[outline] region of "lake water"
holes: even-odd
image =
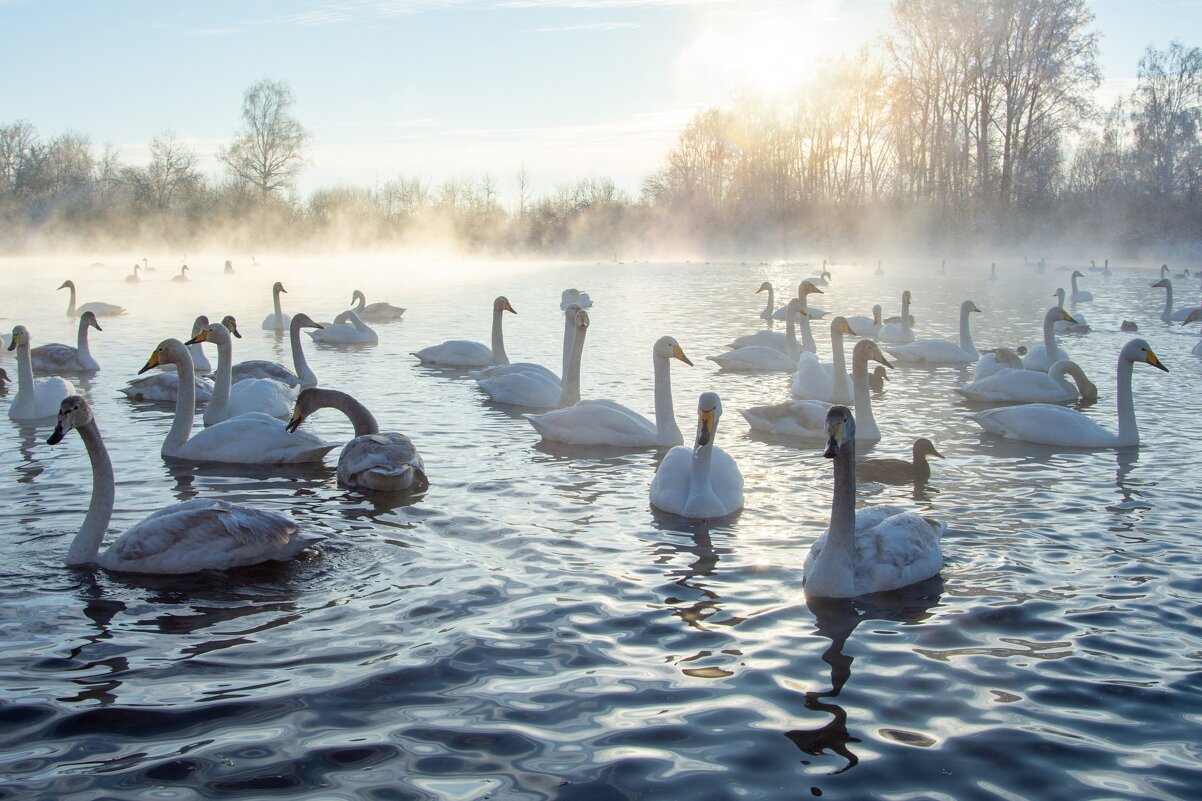
[[[874,406],[883,437],[875,455],[906,455],[915,436],[929,436],[944,455],[925,489],[861,484],[860,504],[901,503],[948,522],[943,576],[885,603],[805,603],[801,563],[829,517],[832,469],[817,445],[751,436],[737,409],[787,397],[788,376],[720,373],[703,357],[760,325],[760,281],[773,280],[785,296],[821,263],[471,263],[382,256],[268,257],[223,277],[220,256],[193,258],[190,284],[169,283],[173,260],[129,286],[133,252],[89,268],[87,258],[0,261],[2,328],[27,324],[36,343],[75,341],[60,281],[73,277],[82,297],[127,306],[90,340],[103,370],[76,385],[91,399],[118,476],[113,535],[163,505],[194,497],[222,498],[284,513],[328,539],[319,551],[293,562],[190,577],[137,577],[63,567],[63,558],[87,506],[91,475],[79,436],[46,446],[53,423],[0,422],[0,530],[7,553],[0,567],[0,798],[616,799],[665,798],[1197,799],[1202,793],[1202,574],[1199,570],[1198,413],[1202,360],[1190,354],[1197,331],[1159,322],[1164,290],[1148,288],[1160,263],[1122,264],[1082,281],[1098,299],[1081,307],[1095,331],[1060,341],[1100,387],[1100,401],[1086,412],[1114,429],[1114,362],[1131,318],[1171,372],[1136,365],[1134,385],[1143,446],[1125,451],[1065,452],[985,438],[953,391],[971,370],[897,368]],[[349,302],[352,288],[408,308],[403,321],[378,325],[380,345],[353,351],[306,345],[321,385],[354,393],[387,429],[408,433],[426,460],[431,488],[415,498],[371,498],[336,486],[336,449],[321,467],[276,471],[166,465],[158,454],[174,408],[130,402],[117,392],[166,336],[187,339],[195,314],[239,317],[235,357],[290,361],[286,339],[260,329],[276,279],[287,287],[283,308],[328,321]],[[746,481],[744,511],[724,525],[691,524],[651,510],[647,489],[660,456],[653,450],[580,453],[543,445],[519,414],[491,404],[464,374],[422,368],[408,352],[455,337],[487,341],[492,297],[504,293],[519,313],[505,318],[509,357],[559,367],[561,289],[574,285],[593,296],[582,391],[652,412],[651,343],[671,333],[697,366],[672,363],[677,419],[689,438],[700,391],[719,391],[725,408],[716,441],[737,459]],[[833,284],[811,303],[846,314],[897,313],[901,290],[912,289],[918,336],[956,336],[959,302],[972,297],[977,346],[1039,344],[1041,317],[1069,273],[1003,262],[990,282],[988,264],[950,258],[946,279],[932,262],[886,263],[877,278],[874,254],[833,268]],[[341,443],[352,430],[340,413],[323,410],[304,429]],[[1198,300],[1193,280],[1178,282],[1176,306]],[[829,354],[828,324],[815,324],[821,354]]]

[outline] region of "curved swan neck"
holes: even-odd
[[[583,328],[578,332],[573,333],[572,353],[562,380],[562,387],[559,405],[566,406],[574,404],[580,400],[580,376],[582,356],[587,329]]]
[[[171,429],[164,441],[161,451],[162,456],[170,456],[178,452],[189,439],[195,415],[195,370],[190,358],[176,361],[178,379],[176,409]],[[218,395],[214,392],[214,401]]]
[[[220,340],[214,339],[218,352],[217,368],[213,376],[214,384],[212,396],[203,413],[203,418],[205,425],[212,425],[229,417],[228,407],[230,402],[232,382],[232,346],[228,340]]]
[[[77,350],[82,361],[86,363],[94,361],[90,352],[88,340],[88,330],[91,326],[85,321],[81,321],[79,325],[77,337]]]
[[[768,294],[767,302],[764,313],[767,318],[770,319],[775,311],[775,292],[773,287],[770,284],[767,290]]]
[[[503,308],[498,307],[493,309],[493,314],[491,334],[491,348],[493,356],[493,365],[499,365],[509,364],[509,360],[505,351],[504,344],[502,322]]]
[[[971,354],[978,355],[971,336],[969,317],[971,312],[969,307],[965,307],[961,309],[960,318],[960,345],[962,349]]]
[[[314,387],[318,386],[318,379],[308,364],[303,349],[301,337],[301,330],[303,319],[300,323],[294,317],[290,325],[289,336],[294,368],[303,388]]]
[[[311,394],[316,400],[316,408],[333,408],[345,414],[354,427],[354,433],[356,437],[379,433],[379,427],[378,423],[367,407],[352,396],[346,393],[334,390],[324,389],[312,389]]]
[[[69,293],[69,305],[67,314],[72,317],[76,316],[76,290],[73,283],[68,285]]]
[[[84,521],[69,547],[66,559],[67,565],[81,565],[95,562],[105,535],[115,503],[115,488],[111,461],[96,424],[93,420],[78,429],[89,456],[93,478],[92,494]]]
[[[873,416],[868,372],[868,358],[864,355],[853,353],[852,381],[853,385],[853,402],[857,431],[863,438],[879,438],[879,429]]]
[[[704,504],[708,497],[712,495],[711,476],[713,450],[718,424],[716,419],[705,444],[695,444],[690,468],[688,496],[685,505],[686,511]]]
[[[1071,277],[1071,286],[1073,295],[1078,295],[1078,290],[1077,277],[1074,273]]]
[[[1120,354],[1116,372],[1117,383],[1118,441],[1119,446],[1132,446],[1140,444],[1134,408],[1132,385],[1133,362]]]
[[[356,290],[353,294],[353,300],[357,300],[357,304],[352,308],[357,312],[361,312],[365,310],[366,303],[365,296],[362,292]]]
[[[1057,299],[1057,308],[1063,309],[1065,297],[1065,293],[1063,288],[1058,288],[1054,294]]]
[[[683,443],[683,435],[675,419],[671,386],[670,358],[653,353],[654,400],[657,436],[662,444]]]
[[[1054,313],[1050,312],[1045,315],[1045,319],[1043,325],[1043,335],[1046,359],[1049,365],[1056,361],[1057,346],[1054,334],[1054,327],[1056,318]]]
[[[1164,279],[1166,292],[1164,311],[1161,318],[1166,321],[1170,320],[1173,310],[1173,288],[1171,283],[1168,279]]]

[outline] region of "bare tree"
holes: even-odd
[[[304,149],[311,135],[291,113],[294,100],[291,90],[285,82],[264,79],[252,85],[244,92],[242,112],[243,131],[234,138],[229,147],[219,150],[219,157],[237,177],[257,188],[264,196],[282,189],[290,189],[304,164]]]
[[[177,192],[187,189],[199,183],[200,176],[196,169],[198,158],[194,151],[177,140],[172,132],[167,131],[154,138],[150,144],[151,160],[140,181],[142,191],[157,208],[162,209],[170,207]]]
[[[1170,194],[1196,187],[1202,168],[1202,141],[1199,136],[1202,119],[1202,49],[1195,47],[1187,49],[1178,41],[1174,41],[1165,52],[1148,47],[1139,64],[1139,83],[1134,96],[1135,108],[1133,112],[1136,140],[1136,157],[1144,185],[1155,194]]]

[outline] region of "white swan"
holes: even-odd
[[[356,489],[390,492],[427,488],[428,484],[423,461],[409,438],[396,432],[381,433],[377,422],[364,405],[346,393],[328,389],[306,388],[298,395],[294,411],[286,429],[294,433],[305,419],[320,408],[332,408],[344,413],[354,426],[354,438],[344,446],[338,459],[337,476],[340,484]]]
[[[902,295],[900,322],[895,323],[885,322],[879,330],[876,338],[880,341],[893,344],[906,344],[914,341],[914,336],[911,328],[912,324],[912,318],[910,314],[911,296],[910,290],[905,290]]]
[[[725,346],[729,349],[733,350],[746,347],[761,346],[773,347],[785,354],[789,349],[787,333],[763,330],[748,335],[741,336]],[[810,353],[816,353],[816,344],[812,334],[809,314],[800,314],[794,313],[795,322],[799,327],[801,339],[801,350]],[[821,290],[809,282],[803,282],[801,289],[802,296],[797,299],[804,304],[803,296],[810,294],[822,294]]]
[[[1075,305],[1075,303],[1093,301],[1093,294],[1089,290],[1078,290],[1077,277],[1084,277],[1084,274],[1077,270],[1073,270],[1071,277],[1071,288],[1070,303]]]
[[[1181,325],[1184,326],[1197,321],[1202,320],[1202,308],[1191,310]],[[1192,355],[1198,355],[1202,356],[1202,335],[1199,340],[1193,347],[1191,351]]]
[[[288,330],[292,316],[283,313],[280,298],[280,293],[288,293],[282,284],[283,283],[276,281],[272,288],[274,312],[266,316],[262,324],[262,330],[282,331]]]
[[[819,286],[829,286],[832,275],[827,268],[828,261],[824,259],[821,272],[810,276],[806,279]]]
[[[126,310],[122,307],[112,304],[100,302],[91,302],[76,306],[76,288],[73,280],[66,280],[60,285],[59,290],[66,288],[70,290],[69,305],[67,311],[67,316],[74,317],[90,310],[97,316],[115,316],[125,314]]]
[[[902,363],[943,364],[968,364],[978,361],[979,355],[971,336],[969,318],[970,313],[981,311],[972,300],[965,300],[961,305],[959,317],[960,337],[959,344],[940,339],[928,339],[916,340],[908,344],[884,347],[885,351]]]
[[[304,353],[300,335],[302,328],[322,328],[305,313],[299,313],[291,317],[289,325],[290,346],[295,372],[289,370],[280,364],[265,360],[248,360],[232,365],[232,381],[237,382],[251,378],[268,378],[291,387],[306,387],[317,386],[318,379],[308,364]],[[233,318],[228,316],[223,321],[235,337],[241,338]]]
[[[881,304],[875,304],[872,310],[874,315],[870,318],[862,315],[857,315],[846,318],[848,324],[854,334],[861,337],[874,338],[878,335],[882,326],[882,318],[883,310]]]
[[[172,277],[172,282],[188,282],[187,272],[190,271],[188,265],[184,264],[182,266],[179,274]]]
[[[394,306],[386,302],[378,302],[367,304],[364,293],[356,288],[352,295],[352,304],[358,303],[351,308],[361,320],[377,322],[400,319],[407,309]]]
[[[90,352],[88,341],[88,328],[102,330],[93,312],[87,311],[80,316],[77,338],[77,347],[72,347],[58,342],[33,348],[30,353],[33,369],[38,372],[91,372],[99,370],[100,366]]]
[[[1088,378],[1077,364],[1069,360],[1060,360],[1053,364],[1047,373],[1024,369],[1007,369],[954,389],[958,393],[971,401],[997,403],[1067,403],[1076,401],[1079,396],[1086,402],[1094,402],[1097,398],[1097,387]],[[1075,386],[1064,378],[1066,374],[1071,375],[1076,382]]]
[[[281,419],[289,417],[296,394],[295,390],[279,382],[270,379],[250,378],[232,384],[232,345],[231,332],[224,324],[218,323],[203,329],[185,344],[190,345],[206,342],[214,344],[219,352],[212,396],[203,413],[203,421],[206,426],[211,426],[230,418],[249,413],[260,412]]]
[[[1165,278],[1151,284],[1151,287],[1158,287],[1166,289],[1165,303],[1164,309],[1160,315],[1160,319],[1165,322],[1179,322],[1185,320],[1193,310],[1201,308],[1198,306],[1186,306],[1173,310],[1173,285],[1171,279]]]
[[[801,355],[797,364],[797,370],[791,384],[791,392],[794,397],[827,401],[832,403],[847,402],[851,400],[851,383],[847,372],[843,340],[843,336],[852,333],[844,317],[836,317],[831,321],[830,328],[832,347],[832,363],[821,362],[814,354],[806,352]]]
[[[1147,363],[1164,371],[1169,372],[1144,340],[1134,339],[1127,343],[1120,352],[1117,369],[1117,393],[1118,433],[1111,433],[1081,413],[1058,405],[1036,404],[1006,407],[979,412],[970,416],[986,431],[1007,438],[1048,445],[1091,448],[1110,448],[1136,446],[1139,442],[1131,384],[1133,364],[1138,361]]]
[[[1059,320],[1055,321],[1054,328],[1054,333],[1086,333],[1091,330],[1084,315],[1074,312],[1068,312],[1069,316],[1072,320]],[[1054,295],[1057,299],[1057,306],[1062,309],[1064,308],[1065,296],[1065,290],[1058,287]]]
[[[752,407],[741,412],[752,430],[783,436],[816,439],[826,437],[825,420],[831,404],[818,400],[800,400],[777,404]],[[853,351],[853,393],[856,415],[860,422],[855,434],[860,441],[870,442],[880,440],[880,432],[872,413],[869,376],[867,370],[868,361],[872,360],[888,367],[892,367],[875,342],[866,339],[858,342]]]
[[[974,366],[973,381],[978,381],[1008,369],[1023,369],[1022,360],[1016,352],[1006,347],[1000,347],[989,351],[982,352],[981,357]],[[1019,351],[1025,354],[1027,352],[1025,348],[1020,346]]]
[[[996,267],[996,263],[991,263],[991,267],[990,280],[995,281],[997,280]]]
[[[103,553],[99,553],[114,508],[115,494],[113,467],[89,405],[81,396],[70,396],[61,402],[56,428],[46,442],[56,446],[72,428],[78,431],[87,449],[93,476],[92,493],[84,522],[71,543],[65,561],[70,566],[96,564],[109,571],[154,574],[183,574],[209,570],[223,570],[272,560],[285,561],[325,538],[301,532],[294,522],[282,516],[219,500],[195,499],[160,509],[125,531]]]
[[[345,345],[356,344],[378,344],[378,334],[360,318],[354,310],[346,310],[337,315],[332,325],[326,326],[307,332],[313,341],[325,344]]]
[[[250,464],[281,464],[319,462],[334,446],[304,432],[288,433],[283,422],[265,414],[252,413],[234,417],[207,428],[191,436],[195,405],[193,368],[186,346],[177,339],[167,339],[160,343],[140,372],[146,372],[161,363],[176,363],[180,380],[173,423],[161,449],[162,457],[196,462]]]
[[[118,390],[132,400],[162,402],[175,402],[178,386],[178,378],[175,364],[160,364],[158,372],[148,375],[134,378]],[[211,372],[211,366],[203,351],[203,346],[198,343],[187,346],[193,361],[194,373]],[[194,380],[194,387],[197,401],[207,403],[212,398],[213,384],[208,379],[196,376]],[[201,314],[195,319],[192,329],[193,338],[210,324],[207,316]],[[236,337],[240,335],[234,330]]]
[[[743,507],[743,477],[733,458],[714,444],[722,409],[718,393],[704,391],[699,398],[697,435],[693,447],[675,446],[668,452],[658,467],[650,485],[649,495],[652,506],[683,518],[704,520],[726,518]]]
[[[517,314],[505,296],[498,296],[493,303],[491,338],[491,348],[477,342],[464,340],[452,340],[411,353],[423,364],[450,367],[466,368],[483,367],[500,364],[508,364],[509,360],[504,348],[504,342],[502,326],[502,314],[506,311]]]
[[[11,419],[39,419],[53,416],[58,413],[59,405],[64,398],[77,392],[71,383],[60,377],[34,378],[30,352],[30,335],[25,326],[19,325],[13,328],[8,351],[15,350],[18,370],[18,389],[7,411]]]
[[[756,291],[756,294],[767,291],[768,295],[766,305],[759,315],[761,319],[769,320],[774,318],[775,304],[774,300],[775,292],[773,285],[769,281],[764,281]]]
[[[833,459],[834,487],[829,528],[813,544],[803,566],[804,593],[809,598],[851,598],[905,587],[938,574],[944,563],[939,541],[947,525],[891,506],[855,508],[855,422],[846,406],[833,406],[828,414],[826,424],[828,440],[823,456]]]
[[[564,326],[561,359],[561,372],[557,374],[549,368],[533,362],[519,362],[495,365],[468,372],[469,377],[479,380],[483,378],[488,379],[511,373],[530,372],[538,373],[558,383],[562,383],[561,376],[566,375],[571,357],[576,328],[576,313],[582,309],[579,305],[571,304],[564,309]]]
[[[752,345],[705,357],[717,364],[721,369],[731,371],[777,371],[792,372],[797,369],[797,361],[802,351],[796,337],[794,319],[800,317],[800,301],[794,298],[790,302],[791,313],[786,316],[786,352],[768,345]]]
[[[224,263],[224,275],[231,275],[235,274],[235,272],[231,260],[227,259]]]
[[[125,276],[124,281],[127,283],[140,283],[140,278],[138,273],[142,268],[140,264],[134,262],[133,269],[133,274]]]
[[[570,348],[562,380],[542,366],[528,363],[529,367],[523,370],[519,365],[501,365],[478,373],[477,384],[494,402],[527,408],[547,409],[574,404],[580,399],[580,372],[584,341],[589,323],[588,313],[572,303],[567,311],[571,316],[572,332],[570,336],[565,332],[564,347]]]
[[[587,292],[583,292],[574,288],[570,288],[564,290],[561,294],[561,310],[566,311],[569,306],[575,305],[583,309],[587,309],[592,307],[593,303]]]
[[[1072,319],[1066,310],[1053,306],[1046,311],[1043,323],[1043,345],[1032,347],[1023,358],[1023,365],[1025,369],[1046,372],[1054,362],[1071,358],[1067,352],[1056,344],[1054,333],[1054,325],[1056,321],[1061,320],[1067,321]]]
[[[540,414],[523,415],[544,439],[585,446],[666,447],[683,444],[683,436],[675,420],[671,392],[670,359],[674,358],[692,366],[690,361],[674,338],[665,335],[656,341],[652,349],[654,388],[655,422],[621,404],[608,400],[581,400],[572,406]]]
[[[802,281],[799,285],[797,298],[801,301],[801,314],[812,320],[821,319],[829,313],[822,308],[809,306],[808,301],[808,294],[825,294],[815,284],[812,280],[807,279]],[[790,306],[787,303],[773,313],[773,319],[784,320]]]

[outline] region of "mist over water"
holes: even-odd
[[[956,338],[959,303],[971,297],[984,312],[971,320],[977,347],[1039,343],[1042,316],[1075,267],[1097,300],[1079,307],[1095,330],[1059,341],[1100,388],[1088,415],[1114,430],[1114,364],[1131,318],[1171,373],[1135,366],[1134,389],[1143,445],[1120,451],[1061,451],[984,437],[953,390],[971,378],[971,368],[897,368],[873,403],[883,436],[872,455],[907,455],[914,437],[928,436],[946,457],[923,488],[861,484],[860,504],[900,504],[948,522],[941,578],[883,600],[806,605],[800,565],[830,515],[831,469],[818,444],[750,435],[737,409],[788,398],[788,375],[719,373],[704,357],[762,326],[760,282],[773,281],[781,304],[828,254],[798,260],[650,261],[627,251],[601,263],[476,261],[400,253],[259,254],[234,258],[235,275],[222,275],[225,253],[187,253],[191,282],[172,283],[184,253],[147,257],[156,270],[134,285],[123,280],[145,253],[0,260],[0,326],[27,325],[36,344],[76,341],[60,282],[73,278],[81,297],[127,307],[89,338],[101,372],[72,379],[91,402],[117,472],[117,501],[110,538],[161,506],[193,497],[220,498],[282,513],[328,538],[318,551],[294,562],[185,577],[139,577],[63,567],[63,555],[85,512],[91,478],[80,438],[46,446],[53,422],[0,421],[0,528],[7,545],[0,581],[0,798],[227,797],[526,799],[872,797],[1194,798],[1202,781],[1196,730],[1202,707],[1195,461],[1199,427],[1191,402],[1202,387],[1196,328],[1159,322],[1164,290],[1149,288],[1161,261],[1110,261],[1111,277],[1088,271],[1090,255],[1048,259],[1046,269],[982,252],[949,256],[945,278],[936,259],[905,252],[836,254],[832,282],[811,304],[842,314],[898,313],[902,290],[912,290],[917,336]],[[166,464],[158,455],[174,408],[128,401],[117,392],[165,337],[187,338],[195,315],[238,317],[234,359],[269,358],[291,366],[287,338],[260,329],[275,280],[284,282],[283,310],[327,321],[349,305],[352,290],[408,308],[402,321],[376,325],[378,346],[338,349],[303,341],[320,385],[353,393],[387,429],[410,435],[426,462],[431,488],[415,497],[369,497],[336,486],[336,449],[321,466],[283,470]],[[581,392],[652,413],[651,343],[670,333],[697,366],[672,363],[676,419],[689,438],[700,392],[718,391],[725,409],[715,440],[738,461],[746,482],[744,511],[720,526],[692,523],[651,510],[646,493],[662,451],[578,450],[543,444],[517,411],[492,404],[463,373],[422,367],[409,353],[453,337],[487,342],[492,298],[503,293],[518,312],[504,319],[508,355],[558,368],[562,331],[560,291],[573,286],[593,297]],[[341,414],[322,410],[304,428],[341,445],[352,431]],[[1175,281],[1175,306],[1198,301],[1198,279]],[[829,317],[813,325],[820,356],[829,360]],[[11,353],[0,364],[15,378]]]

